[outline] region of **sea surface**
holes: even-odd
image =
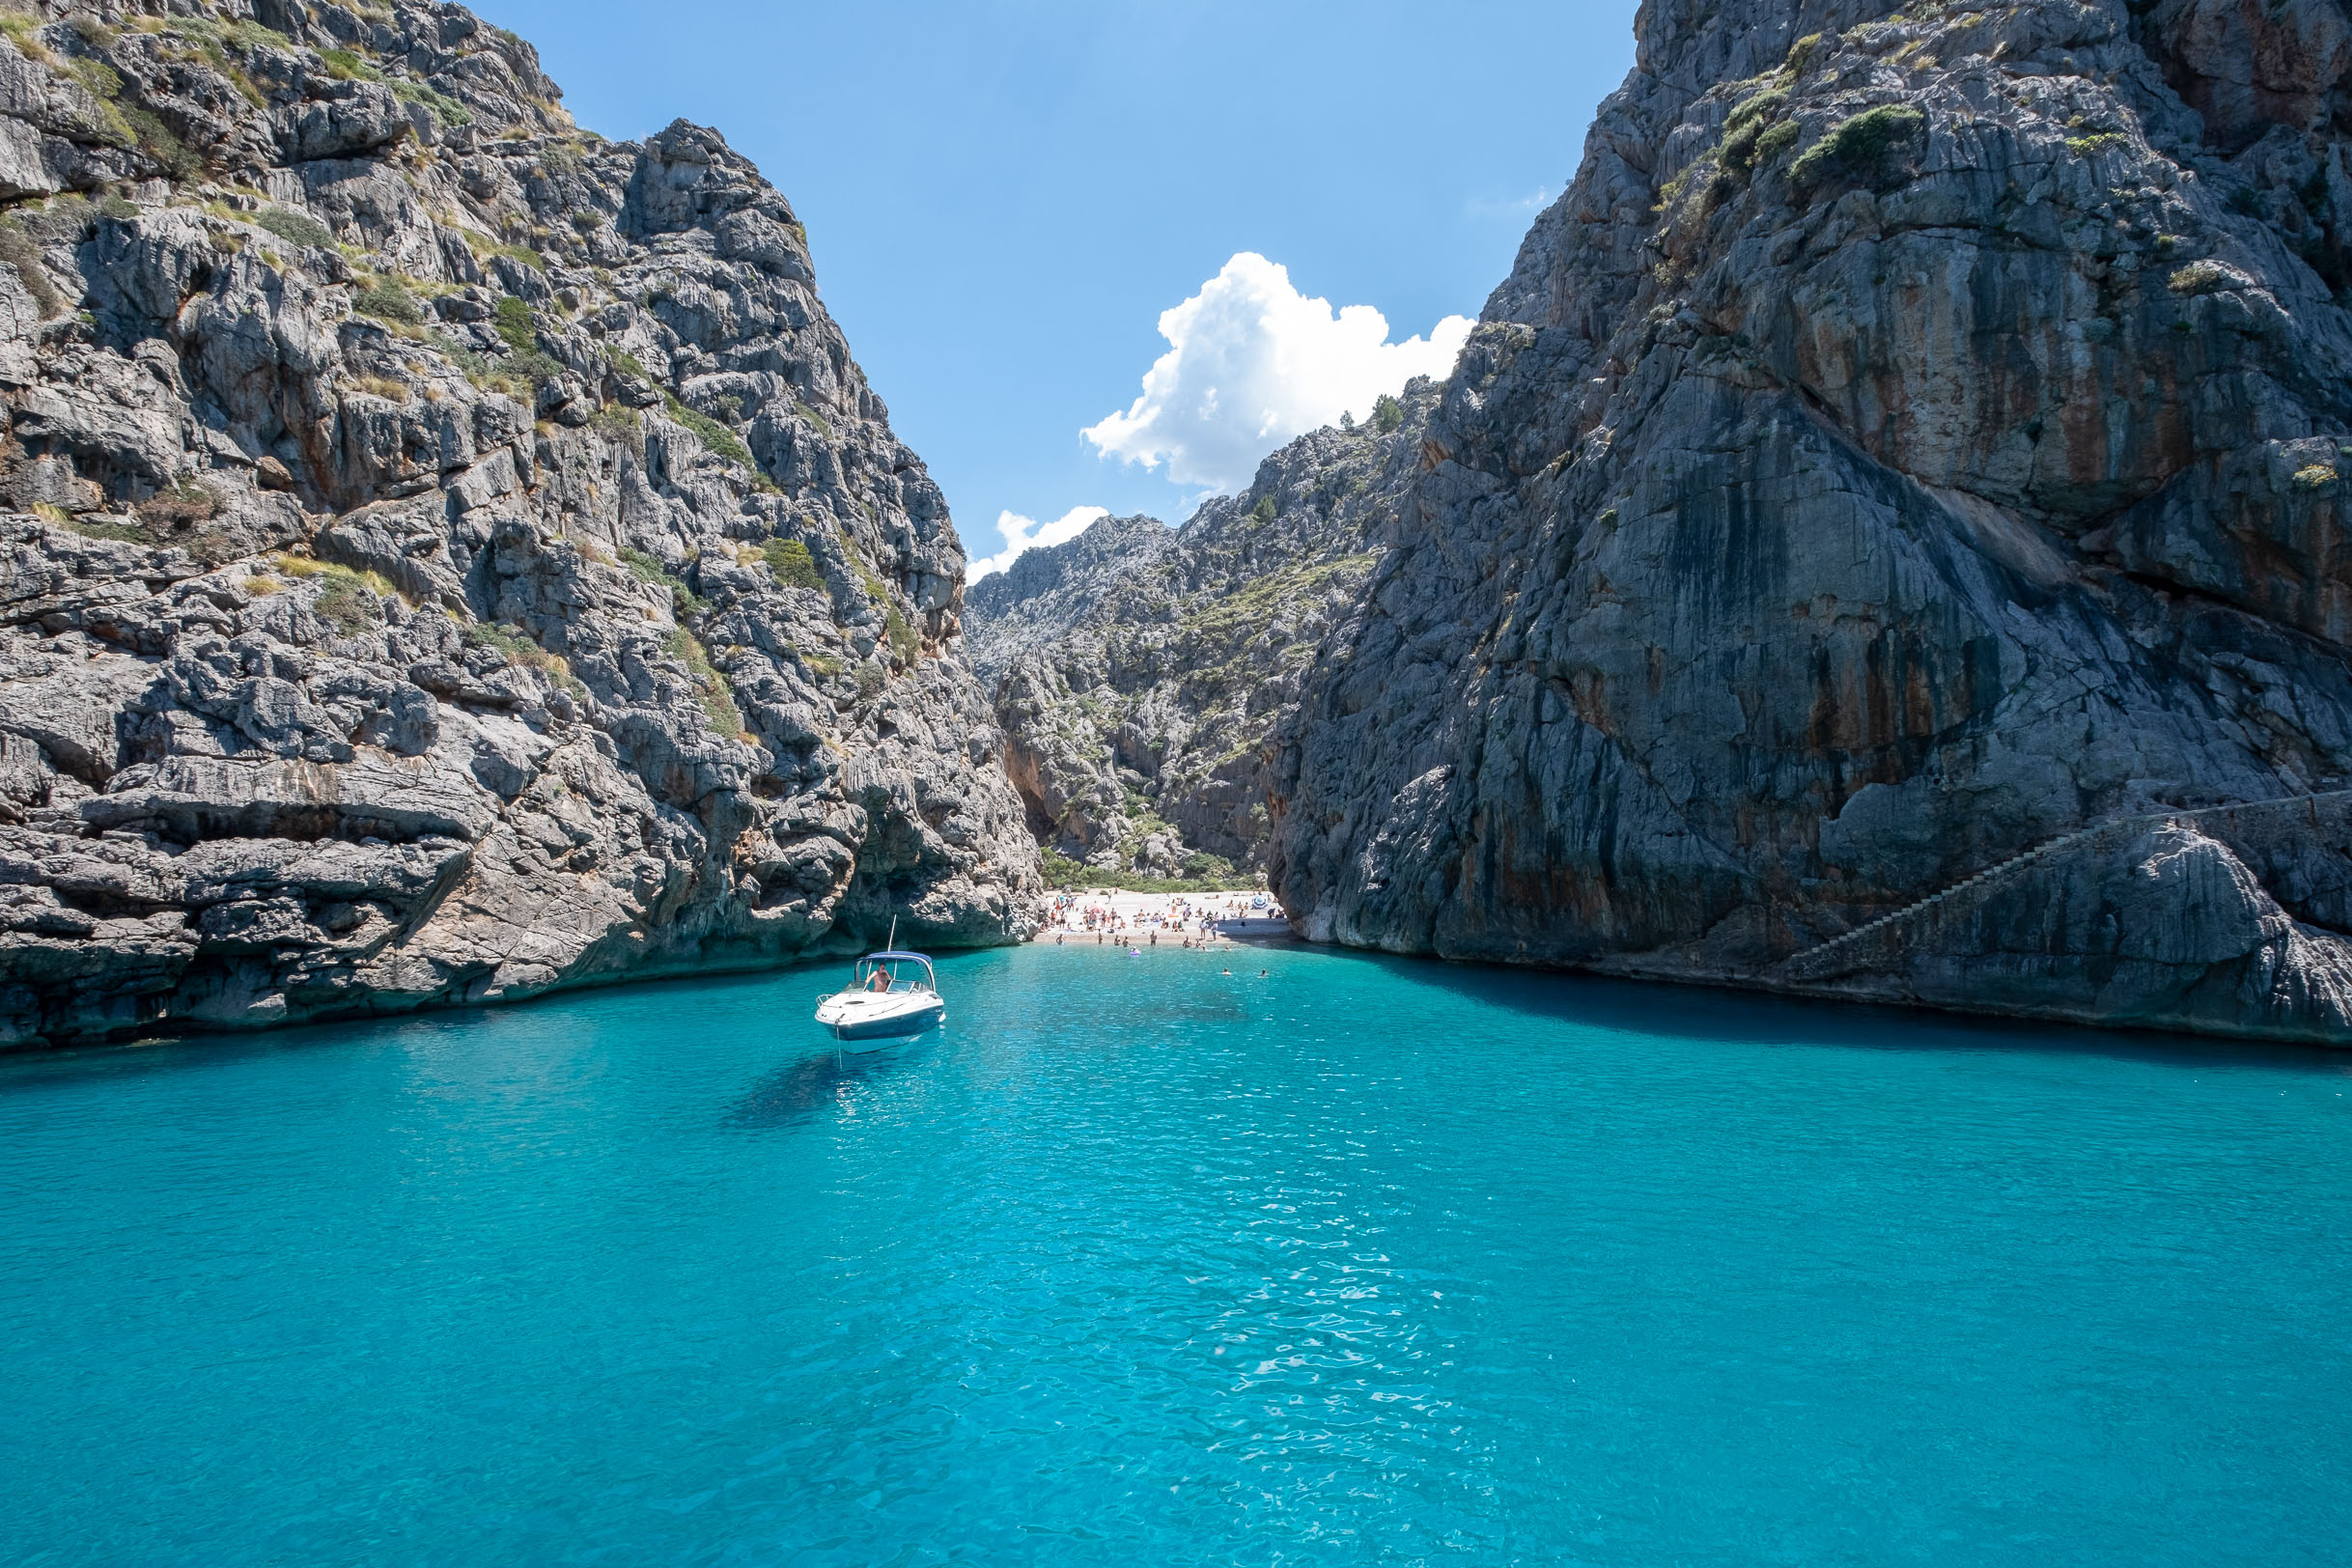
[[[2352,1556],[2352,1058],[2185,1041],[2010,1027],[1290,949],[1213,955],[1048,946],[945,959],[946,1028],[874,1055],[837,1055],[807,1018],[834,969],[592,993],[502,1010],[0,1062],[0,1559],[12,1564],[1736,1564],[2330,1565]]]

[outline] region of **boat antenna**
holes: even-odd
[[[897,918],[894,914],[889,930],[889,936],[885,943],[885,948],[889,950],[895,950],[895,927]]]

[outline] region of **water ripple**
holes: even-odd
[[[2343,1064],[2332,1058],[1982,1028],[1285,950],[1229,978],[1206,956],[1042,949],[947,960],[948,1029],[881,1052],[838,1053],[803,1022],[808,974],[617,991],[495,1013],[0,1066],[0,1360],[14,1417],[0,1432],[0,1515],[14,1561],[807,1564],[2336,1563],[2352,1529],[2340,1457],[2352,1436],[2352,1358],[2332,1328],[2352,1284],[2352,1173]]]

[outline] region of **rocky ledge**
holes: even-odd
[[[151,0],[0,12],[0,1047],[510,999],[594,981],[762,964],[863,945],[897,917],[903,938],[946,945],[1020,939],[1039,873],[986,701],[961,652],[962,550],[939,491],[899,440],[817,296],[805,238],[789,205],[714,133],[682,123],[638,146],[576,130],[528,45],[452,5]]]

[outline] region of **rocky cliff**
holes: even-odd
[[[2352,444],[2352,26],[2333,0],[1932,5],[1648,0],[1632,75],[1602,107],[1572,187],[1535,225],[1433,413],[1368,589],[1320,650],[1270,778],[1274,882],[1309,936],[1386,949],[1817,990],[1964,1008],[2352,1043],[2352,856],[2335,813],[2146,814],[2322,792],[2352,773],[2352,543],[2344,530]],[[1956,883],[1964,893],[1892,940],[1816,945]],[[2140,821],[1973,882],[2032,845],[2106,820]]]
[[[1416,380],[1378,425],[1313,433],[1266,460],[1246,492],[1210,500],[1179,530],[1148,518],[1104,518],[1065,545],[1024,551],[1004,574],[972,585],[967,601],[972,662],[994,688],[1008,771],[1024,799],[1032,830],[1050,850],[1097,867],[1164,877],[1222,877],[1262,868],[1269,842],[1268,783],[1274,729],[1293,710],[1318,645],[1359,595],[1392,527],[1395,493],[1413,470],[1436,388]]]
[[[638,146],[576,130],[528,45],[449,4],[122,0],[0,9],[0,1045],[280,1022],[527,995],[560,986],[854,949],[899,918],[902,938],[950,944],[1021,937],[1037,866],[982,692],[960,652],[963,553],[938,490],[898,439],[817,295],[805,237],[789,205],[714,133],[682,123]]]

